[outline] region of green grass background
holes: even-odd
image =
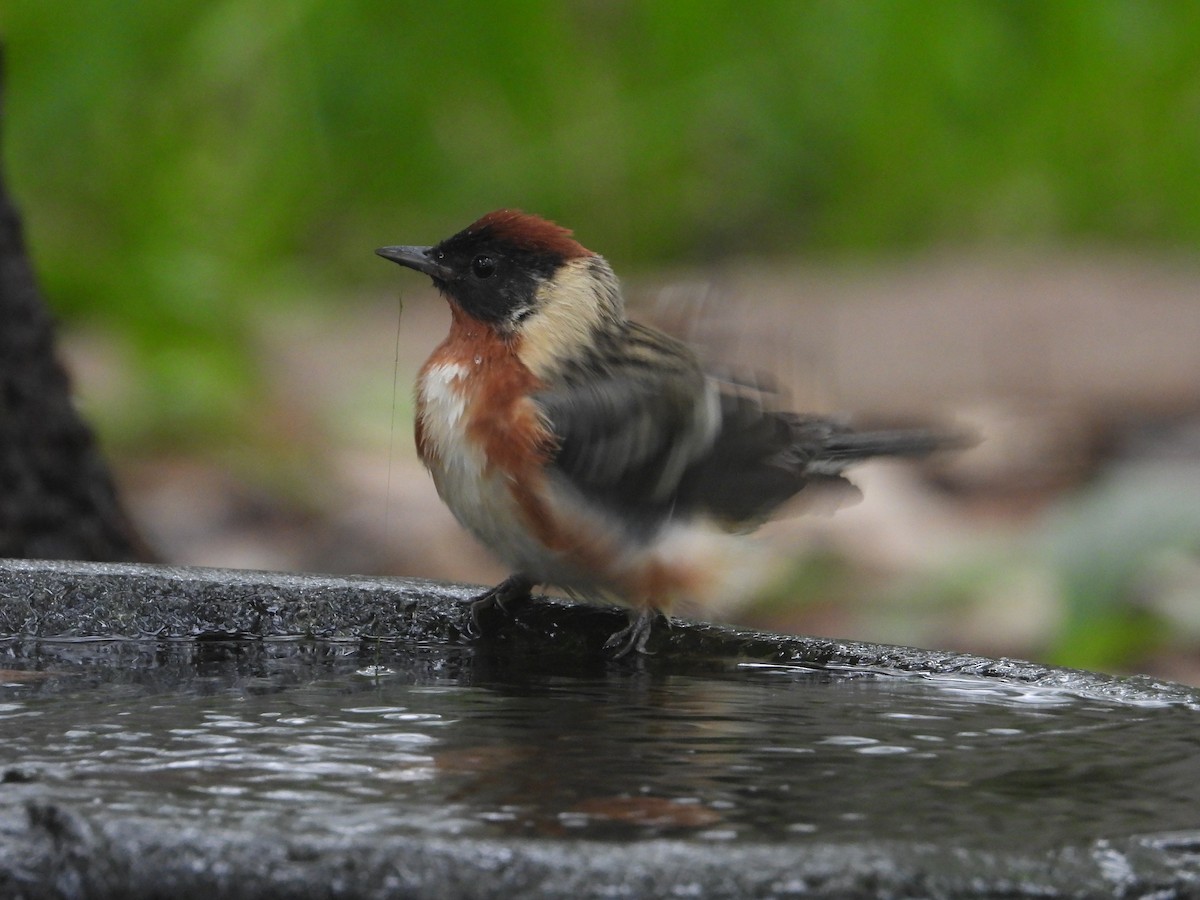
[[[568,223],[625,271],[746,256],[863,259],[957,247],[1106,245],[1190,254],[1200,245],[1200,4],[1183,0],[853,0],[394,2],[379,0],[7,0],[0,9],[7,70],[3,163],[23,209],[35,262],[51,302],[62,319],[107,333],[135,361],[136,392],[109,445],[151,447],[245,439],[262,419],[251,333],[255,317],[316,296],[351,299],[395,274],[372,263],[371,250],[382,243],[434,241],[493,207],[516,205]]]

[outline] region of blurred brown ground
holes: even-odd
[[[863,500],[833,515],[795,516],[771,524],[761,532],[777,561],[767,599],[712,616],[776,629],[997,654],[1036,655],[1063,610],[1043,571],[1017,565],[1000,596],[957,607],[897,603],[895,597],[965,560],[1014,554],[1060,505],[1115,467],[1154,466],[1169,458],[1182,480],[1200,481],[1200,268],[1169,259],[1012,255],[937,258],[861,269],[804,267],[667,273],[626,283],[635,317],[668,321],[720,357],[774,373],[796,408],[898,422],[932,419],[968,426],[983,438],[977,449],[921,466],[874,463],[855,471]],[[489,584],[507,574],[458,526],[439,500],[413,449],[411,389],[416,370],[446,330],[446,306],[428,289],[406,283],[360,303],[342,302],[304,308],[288,319],[263,322],[259,337],[275,406],[269,417],[303,453],[303,482],[280,488],[204,456],[114,460],[133,517],[164,558],[175,563],[286,570],[394,574]],[[70,335],[65,350],[88,405],[116,401],[111,394],[112,352],[87,335]],[[1157,674],[1200,684],[1200,654],[1184,650],[1140,663]],[[1182,592],[1200,588],[1194,552]],[[403,310],[397,337],[397,293],[403,290]],[[843,574],[831,582],[823,560]]]

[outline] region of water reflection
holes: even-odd
[[[1021,847],[1199,826],[1200,713],[1181,705],[1137,705],[994,680],[750,665],[701,674],[598,667],[582,678],[520,660],[499,660],[441,648],[301,642],[0,645],[0,713],[1,804],[22,802],[23,791],[105,806],[112,814],[173,824],[196,822],[293,834],[437,835],[579,837],[619,841],[674,835],[714,841],[796,842],[890,836]]]

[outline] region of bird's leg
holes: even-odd
[[[510,606],[518,605],[530,599],[534,581],[524,574],[515,573],[497,585],[475,598],[471,604],[470,617],[472,630],[476,636],[482,634],[484,630],[481,619],[494,609],[505,615],[510,615]]]
[[[666,620],[666,616],[655,607],[647,606],[636,611],[632,609],[629,612],[629,624],[611,635],[603,646],[607,650],[616,649],[611,658],[619,659],[633,652],[642,655],[652,655],[646,648],[655,620],[659,618]]]

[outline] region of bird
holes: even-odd
[[[511,576],[473,600],[472,617],[477,624],[487,610],[526,601],[536,585],[556,586],[573,595],[616,599],[628,607],[630,621],[604,644],[613,657],[647,654],[654,622],[675,603],[712,589],[729,557],[713,551],[712,537],[748,532],[767,520],[808,484],[841,480],[844,469],[875,456],[918,457],[962,443],[952,434],[921,428],[856,431],[835,419],[779,409],[770,391],[754,381],[707,369],[689,344],[628,318],[619,281],[607,259],[579,244],[572,231],[544,218],[514,209],[499,209],[433,246],[382,246],[377,255],[428,276],[451,308],[450,332],[420,369],[416,386],[415,443],[441,498],[461,524],[510,568]]]

